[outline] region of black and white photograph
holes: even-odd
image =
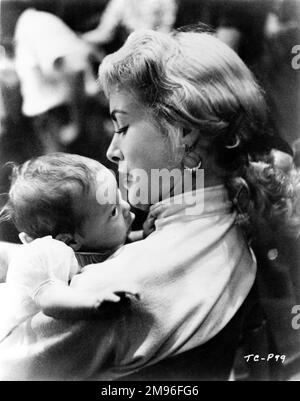
[[[97,397],[114,396],[128,399],[146,396],[201,397],[201,382],[300,381],[300,0],[0,0],[0,382],[98,382]]]

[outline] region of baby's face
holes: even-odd
[[[94,183],[94,187],[89,193],[86,201],[83,205],[87,213],[80,231],[80,235],[81,249],[88,251],[98,251],[116,248],[124,243],[129,232],[134,218],[134,214],[130,212],[130,205],[122,199],[115,177],[107,168],[100,169],[100,179],[98,174]]]

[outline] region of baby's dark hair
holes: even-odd
[[[34,239],[40,237],[51,235],[55,238],[59,233],[69,233],[74,234],[75,230],[80,228],[82,222],[85,216],[83,208],[75,205],[84,195],[89,193],[95,174],[95,170],[88,166],[88,159],[78,155],[62,153],[53,153],[32,159],[19,166],[13,165],[11,186],[8,195],[8,199],[0,214],[0,221],[12,220],[19,232],[24,232]]]

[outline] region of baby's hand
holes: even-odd
[[[133,298],[139,301],[140,297],[137,291],[131,290],[133,291],[126,291],[114,290],[110,289],[104,291],[101,296],[96,297],[93,307],[95,314],[101,314],[113,311],[111,307],[112,307],[111,303],[117,304],[120,303],[128,303]]]
[[[150,235],[154,230],[155,232],[155,220],[156,218],[150,212],[147,217],[143,225],[143,238],[145,238]]]
[[[143,225],[143,237],[145,238],[150,235],[154,230],[155,232],[155,223],[156,219],[160,216],[167,207],[165,204],[157,204],[159,205],[155,205],[151,206],[150,211]]]

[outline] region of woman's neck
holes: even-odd
[[[174,187],[172,188],[168,197],[173,197],[179,195],[183,193],[215,186],[221,185],[225,184],[223,178],[214,174],[208,173],[204,170],[199,170],[193,173],[189,172],[184,172],[182,181],[175,183]],[[185,179],[185,176],[189,178]]]
[[[215,175],[205,174],[205,170],[204,173],[204,188],[220,185],[224,184],[224,179],[221,177]]]

